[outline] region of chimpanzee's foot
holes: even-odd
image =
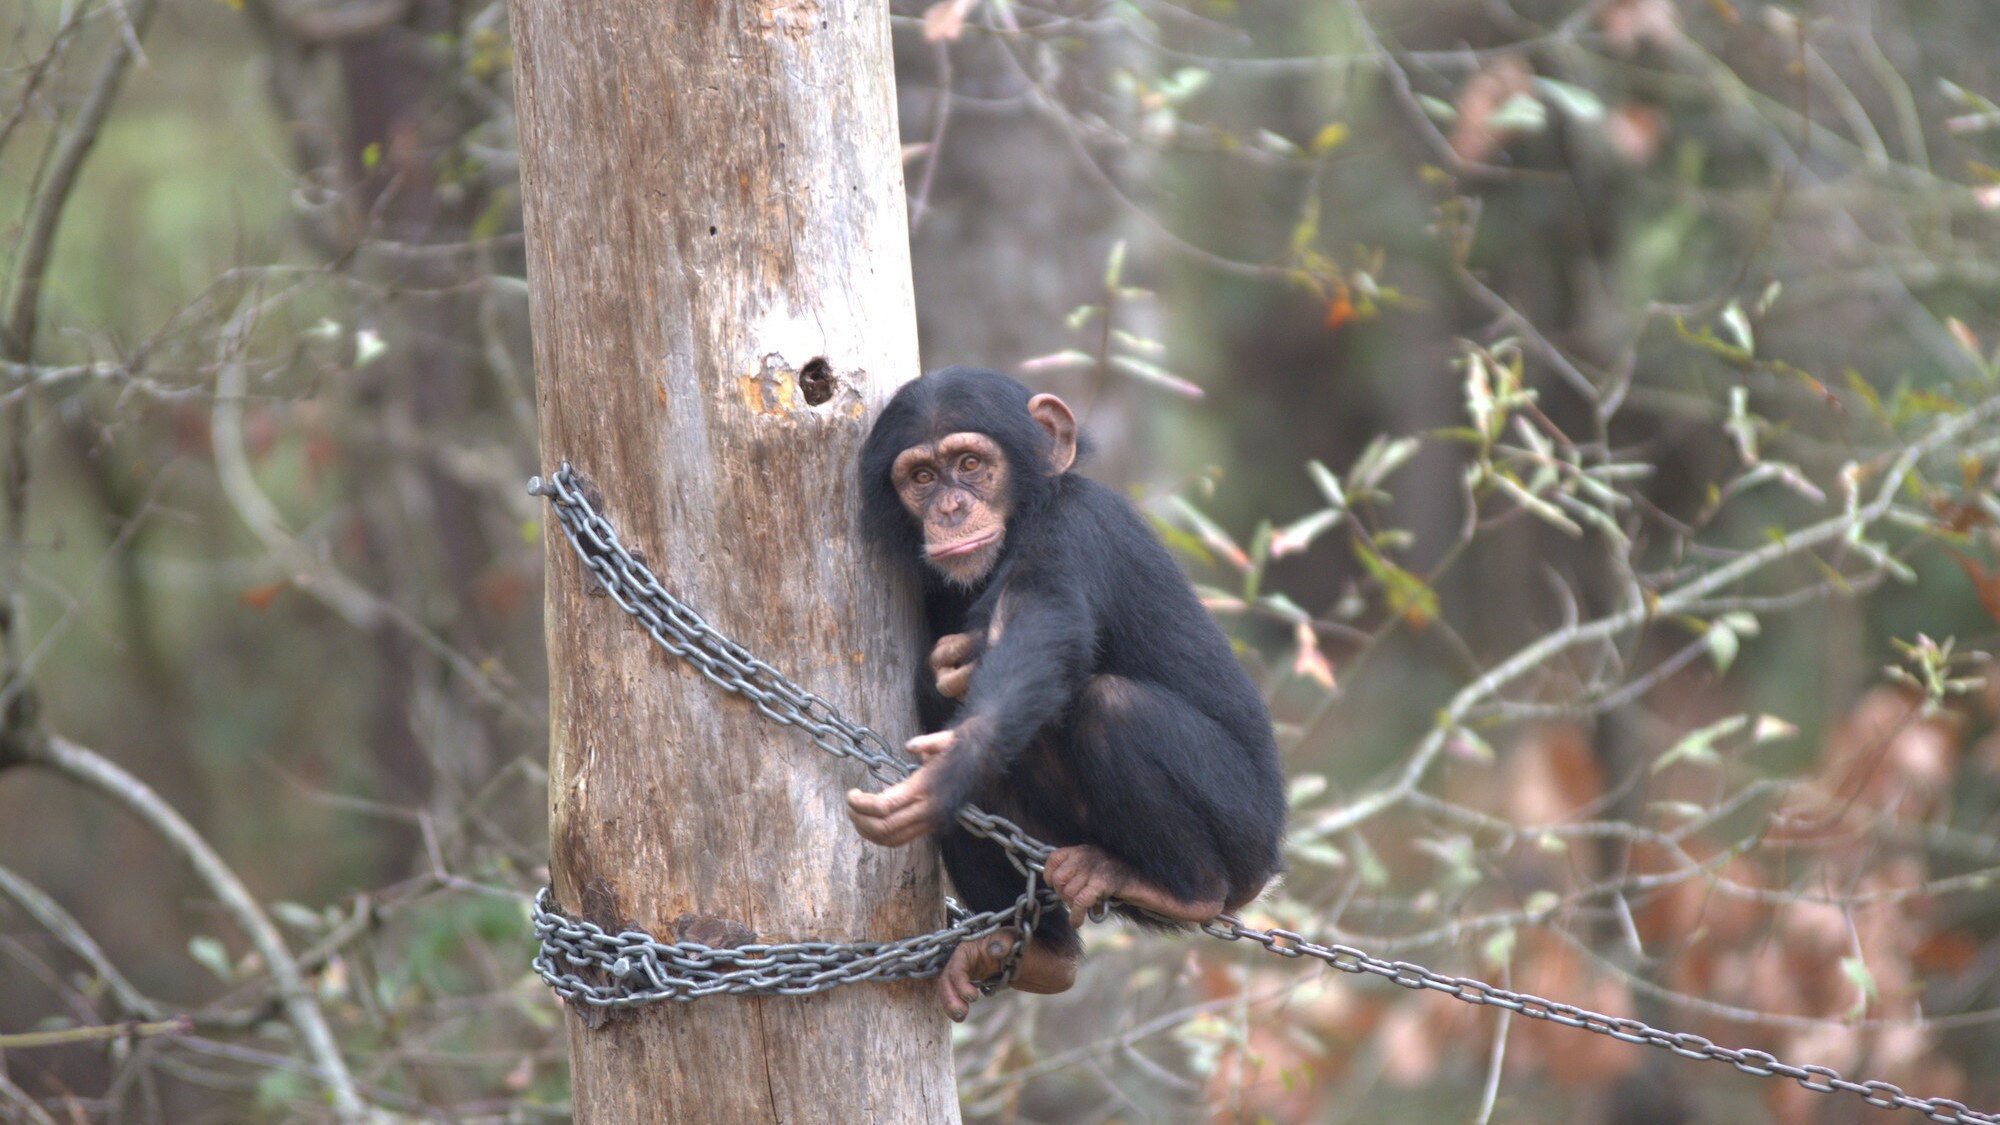
[[[1222,897],[1192,901],[1183,899],[1144,879],[1128,865],[1095,846],[1085,845],[1057,849],[1046,861],[1043,873],[1050,887],[1069,905],[1072,924],[1080,926],[1090,911],[1112,897],[1172,920],[1194,923],[1206,922],[1222,912],[1224,905]]]
[[[993,977],[1002,971],[1018,932],[1009,926],[980,939],[961,943],[938,978],[939,996],[948,1016],[956,1022],[965,1019],[971,1004],[978,994],[977,982]],[[1049,949],[1038,942],[1030,941],[1024,949],[1011,987],[1020,991],[1043,994],[1064,992],[1073,985],[1076,971],[1076,957]]]

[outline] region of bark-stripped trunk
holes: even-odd
[[[892,734],[911,732],[917,610],[909,591],[883,580],[856,538],[853,457],[874,409],[916,371],[917,351],[885,6],[877,0],[720,3],[715,0],[513,0],[517,96],[543,463],[569,459],[596,484],[623,538],[714,624],[862,721]],[[604,923],[634,922],[660,936],[747,928],[761,939],[887,939],[941,924],[937,880],[927,849],[884,850],[861,842],[844,816],[843,791],[862,776],[666,657],[609,599],[587,597],[584,573],[555,529],[549,535],[552,873],[559,905]],[[574,1107],[579,1122],[956,1121],[946,1026],[926,984],[860,984],[811,998],[715,998],[647,1010],[592,1031],[571,1015]],[[810,402],[797,373],[822,356],[839,380],[828,401]]]

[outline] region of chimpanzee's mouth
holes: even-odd
[[[929,557],[934,560],[959,557],[976,551],[990,545],[999,539],[1001,531],[997,529],[982,536],[928,549]]]

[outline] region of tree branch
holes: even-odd
[[[59,904],[39,888],[6,867],[0,865],[0,892],[11,898],[31,917],[74,954],[92,968],[124,1011],[149,1020],[160,1020],[167,1014],[160,1005],[139,991],[116,967],[82,925]]]
[[[40,293],[60,220],[85,160],[92,150],[134,54],[135,43],[121,35],[113,43],[97,79],[74,118],[24,223],[21,246],[0,343],[0,356],[25,362],[31,355],[37,323]],[[129,22],[135,34],[143,32],[156,9],[158,0],[139,0]]]
[[[1655,618],[1681,613],[1718,591],[1780,561],[1797,556],[1817,546],[1855,536],[1884,517],[1894,505],[1900,489],[1921,458],[1962,441],[1976,426],[2000,416],[2000,396],[1983,401],[1941,423],[1905,447],[1884,473],[1873,500],[1786,536],[1693,578],[1651,601],[1638,601],[1617,612],[1583,625],[1568,626],[1542,637],[1458,691],[1393,782],[1349,804],[1333,810],[1312,825],[1314,835],[1323,836],[1349,829],[1392,807],[1414,792],[1447,744],[1449,736],[1479,705],[1515,680],[1573,647],[1605,641]]]
[[[300,1039],[301,1047],[313,1061],[315,1074],[328,1089],[337,1119],[345,1125],[368,1125],[374,1118],[361,1098],[324,1015],[288,947],[251,892],[215,850],[185,819],[142,781],[103,756],[52,733],[17,748],[23,762],[48,768],[126,808],[155,832],[186,861],[252,943],[276,983],[286,1015]]]

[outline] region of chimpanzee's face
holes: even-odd
[[[926,443],[910,446],[897,456],[892,469],[892,483],[905,509],[922,528],[926,563],[954,584],[970,587],[986,578],[999,558],[1010,513],[1008,485],[1011,468],[998,442],[980,432],[955,432]]]

